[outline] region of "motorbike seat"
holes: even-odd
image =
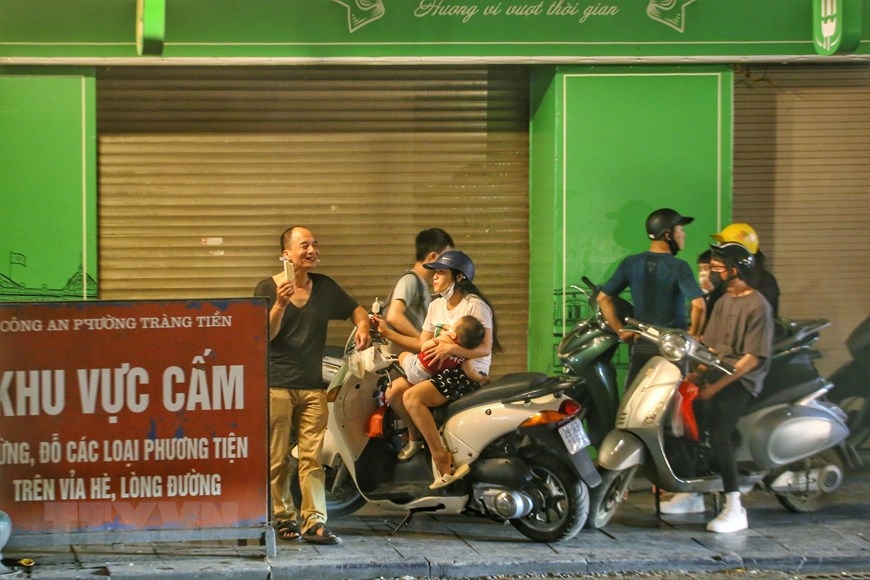
[[[808,373],[806,368],[794,365],[787,366],[770,373],[765,380],[763,389],[757,401],[747,410],[747,414],[763,407],[767,407],[779,404],[792,402],[825,387],[825,380],[816,373]]]
[[[820,318],[818,319],[776,319],[775,324],[775,331],[773,348],[774,352],[779,352],[798,344],[804,343],[818,339],[818,333],[832,323],[827,319]]]
[[[474,392],[439,407],[431,409],[437,424],[441,424],[449,417],[463,410],[482,404],[500,401],[531,390],[535,387],[544,383],[549,379],[547,374],[530,372],[528,373],[514,373],[500,377],[496,379]]]

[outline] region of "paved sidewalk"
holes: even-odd
[[[534,544],[508,525],[458,516],[419,515],[395,536],[390,533],[402,518],[366,509],[357,515],[331,520],[330,527],[344,538],[342,546],[314,546],[299,542],[279,542],[277,558],[267,560],[260,545],[237,546],[235,542],[152,543],[109,546],[64,546],[48,551],[25,553],[4,552],[5,563],[27,556],[37,561],[28,571],[2,577],[44,579],[109,577],[130,579],[211,578],[365,579],[409,577],[467,578],[537,574],[575,574],[674,570],[706,572],[739,568],[807,573],[870,570],[870,470],[866,469],[847,474],[847,482],[836,503],[815,514],[795,514],[780,506],[773,496],[756,491],[746,498],[751,530],[728,535],[717,535],[705,531],[705,522],[713,515],[709,501],[706,515],[669,516],[663,522],[655,518],[653,494],[645,490],[637,491],[604,531],[583,531],[570,541],[556,544]]]

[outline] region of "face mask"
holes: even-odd
[[[721,272],[711,270],[709,274],[709,281],[713,284],[713,288],[726,287],[730,280],[723,279]]]
[[[455,281],[450,284],[450,285],[446,290],[440,293],[440,296],[446,300],[449,300],[452,296],[454,292],[455,288]]]

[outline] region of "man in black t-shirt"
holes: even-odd
[[[329,320],[351,319],[357,328],[355,341],[357,349],[367,348],[371,343],[368,313],[334,281],[327,276],[310,272],[320,260],[318,242],[310,230],[299,225],[286,229],[281,238],[282,259],[293,266],[258,283],[254,295],[266,297],[269,304],[270,472],[273,517],[279,538],[286,540],[295,540],[301,537],[308,542],[322,544],[337,544],[342,541],[325,526],[327,518],[323,469],[320,459],[328,412],[321,367]],[[288,453],[292,431],[298,436],[298,473],[303,505],[296,507],[289,492]]]

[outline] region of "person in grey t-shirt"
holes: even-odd
[[[774,323],[770,304],[759,292],[748,285],[747,279],[755,263],[754,257],[746,247],[738,243],[727,243],[720,246],[711,246],[710,279],[714,286],[724,290],[722,297],[716,301],[703,335],[703,340],[720,358],[735,368],[734,374],[728,375],[715,370],[707,370],[702,374],[691,374],[686,378],[699,386],[699,398],[707,406],[704,413],[709,431],[711,446],[717,469],[722,476],[726,500],[725,509],[706,525],[709,532],[730,533],[748,528],[748,519],[740,499],[737,464],[733,439],[738,421],[760,393],[771,362]],[[703,498],[700,494],[678,493],[670,500],[661,504],[661,512],[667,514],[704,512]]]
[[[432,270],[424,268],[423,264],[435,261],[440,254],[454,247],[453,238],[442,228],[429,228],[418,233],[415,240],[415,264],[399,278],[389,296],[383,318],[377,317],[379,334],[390,341],[392,351],[395,355],[405,351],[417,353],[421,347],[419,338],[431,298],[430,286],[434,274]],[[382,319],[387,323],[381,324]]]

